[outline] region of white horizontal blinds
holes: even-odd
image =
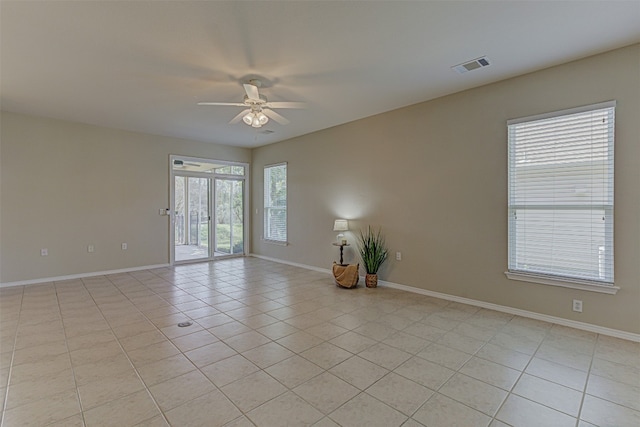
[[[613,284],[613,241],[614,125],[615,103],[611,102],[577,110],[561,112],[543,118],[521,119],[508,122],[509,156],[509,271]]]
[[[264,169],[264,239],[273,241],[282,242],[287,242],[287,165],[286,163],[276,165],[266,166]]]

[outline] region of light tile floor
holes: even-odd
[[[60,282],[0,289],[0,386],[3,426],[260,426],[509,426],[640,426],[640,344],[388,288],[337,289],[329,275],[252,258],[237,258],[213,262]],[[193,321],[192,327],[177,327],[182,321]]]

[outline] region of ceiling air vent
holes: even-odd
[[[270,134],[275,132],[275,131],[267,129],[259,131],[258,132],[258,133],[263,134]]]
[[[469,71],[472,71],[480,68],[490,66],[490,60],[484,56],[458,65],[451,67],[451,68],[460,74],[463,74]]]

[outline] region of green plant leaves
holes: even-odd
[[[369,274],[376,274],[380,267],[388,257],[388,250],[386,247],[385,240],[380,227],[376,230],[369,226],[365,231],[361,230],[358,239],[358,249],[366,271]]]

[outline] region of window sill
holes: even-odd
[[[546,285],[562,287],[568,288],[615,295],[620,288],[612,285],[605,285],[597,282],[575,279],[564,279],[554,278],[547,276],[517,272],[505,272],[505,274],[509,279],[528,282],[538,283]]]
[[[264,243],[276,245],[281,246],[288,246],[288,242],[284,241],[279,241],[273,240],[263,239]]]

